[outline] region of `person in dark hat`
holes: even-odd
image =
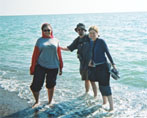
[[[90,87],[90,83],[91,83],[94,94],[94,98],[97,98],[97,87],[95,83],[96,82],[90,82],[88,78],[88,64],[90,60],[91,55],[90,46],[90,40],[91,40],[87,34],[86,33],[87,30],[86,29],[84,24],[83,23],[79,23],[75,29],[75,30],[78,34],[79,35],[70,45],[65,48],[61,47],[61,50],[70,51],[72,52],[73,51],[77,49],[77,56],[80,62],[80,74],[83,81],[85,81],[85,91],[86,89],[85,95],[87,95],[89,91]]]
[[[82,23],[77,24],[77,27],[75,29],[76,33],[80,27],[81,30],[82,29],[86,32],[88,30],[85,29],[85,25]],[[83,33],[82,32],[82,34],[83,34]]]

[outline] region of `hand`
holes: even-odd
[[[60,70],[59,75],[62,75],[62,71],[61,72]]]
[[[65,51],[69,51],[70,50],[66,47],[67,48],[60,47],[60,49]]]
[[[66,48],[60,47],[61,50],[64,50]]]
[[[113,69],[117,70],[116,65],[112,65]]]
[[[92,61],[91,59],[88,65],[90,67],[94,67],[92,63]]]
[[[31,65],[30,70],[30,75],[34,75],[34,70],[35,70],[34,66]]]
[[[33,74],[35,73],[30,71],[30,75],[35,75]]]

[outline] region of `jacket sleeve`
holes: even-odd
[[[30,70],[30,74],[33,75],[34,74],[35,66],[37,62],[38,58],[40,54],[39,48],[36,46],[34,48],[34,52],[33,52],[31,65]]]
[[[67,47],[71,52],[75,50],[76,48],[77,50],[78,42],[78,38],[77,38],[68,46]]]
[[[112,65],[115,65],[113,61],[112,57],[110,53],[107,45],[105,41],[103,41],[103,46],[108,58],[109,58],[110,61]]]
[[[61,48],[58,46],[57,52],[58,54],[60,65],[60,71],[62,71],[63,65],[62,57],[61,52]]]

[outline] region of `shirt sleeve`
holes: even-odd
[[[76,49],[77,49],[78,43],[78,38],[77,38],[68,46],[67,47],[71,52]]]
[[[105,41],[103,40],[102,39],[103,43],[104,50],[106,53],[106,54],[112,65],[114,65],[114,63],[112,57],[110,53],[107,45]]]
[[[38,60],[40,53],[39,48],[40,47],[36,46],[35,45],[32,57],[32,60],[30,68],[30,74],[33,75],[34,73],[36,63],[37,65],[37,60]]]
[[[58,45],[57,52],[59,59],[60,67],[60,71],[62,71],[63,65],[62,57],[60,45],[59,47]]]

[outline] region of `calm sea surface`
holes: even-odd
[[[28,100],[29,103],[33,103],[34,101],[32,94],[30,91],[29,87],[32,81],[32,76],[29,75],[29,69],[34,46],[36,42],[37,38],[41,37],[41,29],[40,31],[41,24],[48,22],[52,25],[55,37],[58,38],[62,47],[68,46],[78,36],[74,30],[74,29],[79,22],[85,23],[87,29],[92,25],[96,25],[99,27],[99,31],[100,37],[106,41],[114,61],[120,73],[121,78],[117,81],[111,79],[111,85],[113,93],[114,102],[114,106],[117,110],[114,116],[117,117],[135,117],[139,116],[143,117],[146,116],[145,111],[147,114],[147,12],[143,12],[141,13],[124,13],[94,14],[90,14],[56,15],[12,16],[0,16],[0,86],[5,89],[9,91],[13,91],[17,92],[20,97]],[[62,55],[64,63],[63,76],[58,76],[56,89],[54,97],[55,101],[55,105],[54,114],[57,117],[71,118],[78,117],[105,117],[102,111],[97,112],[99,113],[94,114],[97,104],[101,105],[102,101],[99,92],[99,101],[94,103],[88,107],[87,103],[91,100],[93,95],[92,91],[90,91],[90,99],[82,99],[81,95],[85,93],[84,84],[80,79],[79,68],[79,62],[76,55],[76,51],[72,52],[68,52],[62,51]],[[47,95],[45,87],[41,90],[40,101],[47,101]],[[62,109],[60,113],[59,111],[60,107]]]

